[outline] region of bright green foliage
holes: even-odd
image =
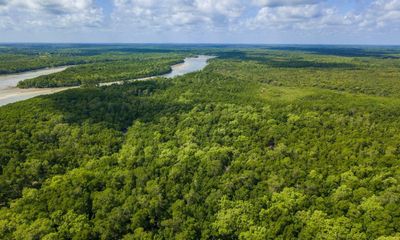
[[[358,239],[398,239],[400,235],[400,101],[396,85],[397,77],[387,78],[375,86],[371,77],[364,86],[351,73],[341,82],[345,69],[353,68],[354,62],[368,61],[372,65],[380,65],[379,69],[358,67],[360,72],[378,71],[376,75],[386,75],[399,60],[374,57],[343,57],[257,49],[258,59],[251,58],[255,50],[239,51],[235,53],[220,50],[221,59],[213,59],[206,70],[173,79],[159,79],[108,87],[77,89],[29,100],[0,108],[0,159],[2,174],[0,178],[0,239]],[[323,71],[324,85],[311,76],[315,71]],[[303,62],[292,63],[297,55],[302,55]],[[278,55],[280,64],[267,62]],[[346,88],[359,85],[360,89]],[[368,85],[368,91],[361,90]]]

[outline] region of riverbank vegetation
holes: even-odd
[[[95,63],[80,65],[69,68],[61,72],[26,80],[19,82],[18,87],[21,88],[50,88],[55,87],[78,86],[82,85],[86,86],[90,85],[93,86],[102,83],[121,81],[160,75],[168,73],[172,70],[170,66],[183,62],[184,57],[181,55],[173,55],[171,54],[167,56],[153,55],[145,55],[133,56],[125,60]]]
[[[166,53],[175,52],[177,50],[172,50],[149,47],[137,45],[132,46],[128,45],[107,45],[85,44],[81,45],[77,44],[60,44],[56,45],[40,44],[9,44],[0,49],[0,74],[9,74],[52,67],[74,65],[126,61],[134,61],[144,57],[148,54]],[[184,52],[183,50],[179,52]]]
[[[400,237],[400,120],[399,59],[376,56],[340,56],[332,54],[323,55],[312,52],[262,49],[205,50],[219,55],[205,70],[173,79],[159,79],[113,86],[76,89],[0,107],[0,239],[395,239]]]

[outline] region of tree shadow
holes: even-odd
[[[269,49],[277,50],[292,51],[296,51],[307,52],[320,55],[327,55],[347,57],[372,57],[386,59],[399,59],[400,57],[388,55],[389,54],[396,54],[400,53],[400,49],[397,47],[391,47],[393,48],[388,47],[382,48],[384,47],[357,47],[345,46],[341,47],[337,46],[308,46],[284,46],[270,47]]]
[[[144,122],[154,121],[165,114],[190,111],[192,104],[181,104],[176,102],[166,101],[159,97],[152,97],[155,93],[166,90],[172,84],[165,80],[151,80],[97,88],[85,88],[69,90],[55,95],[46,96],[51,102],[51,108],[62,113],[65,122],[71,124],[82,124],[85,122],[92,123],[101,123],[110,128],[120,131],[126,132],[135,120],[140,120]]]
[[[336,62],[331,62],[313,61],[305,60],[301,58],[282,55],[268,52],[251,52],[250,54],[238,50],[236,51],[229,51],[218,53],[219,59],[223,59],[245,61],[254,61],[261,64],[276,68],[304,68],[325,69],[329,69],[333,68],[340,69],[355,69],[358,67],[355,65],[350,63]],[[295,49],[290,49],[293,51]]]

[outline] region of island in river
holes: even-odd
[[[17,74],[4,75],[0,76],[0,106],[32,98],[37,96],[56,93],[62,91],[69,89],[76,88],[76,87],[48,88],[37,88],[21,89],[17,87],[18,82],[28,79],[32,79],[40,76],[47,75],[63,71],[72,66],[66,66],[62,67],[48,68],[47,69],[31,71]],[[133,79],[132,81],[146,80],[158,77],[170,78],[201,70],[206,66],[209,59],[214,58],[211,56],[200,55],[198,56],[185,58],[183,63],[171,66],[172,71],[170,73],[159,76],[154,76],[145,78]],[[109,83],[104,83],[99,85],[104,86],[123,83],[121,82],[113,82]]]

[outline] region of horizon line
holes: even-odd
[[[53,45],[218,45],[231,46],[235,45],[240,46],[357,46],[388,47],[400,47],[400,44],[377,44],[355,43],[219,43],[205,42],[201,43],[181,42],[147,42],[1,42],[0,40],[0,45],[20,45],[35,44],[42,45],[46,44]]]

